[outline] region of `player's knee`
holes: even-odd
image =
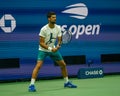
[[[61,65],[60,67],[63,69],[66,68],[66,64],[64,63],[62,64]]]

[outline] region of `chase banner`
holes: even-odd
[[[95,67],[97,68],[92,68],[88,67],[90,68],[83,68],[79,69],[77,76],[79,80],[80,79],[93,78],[102,78],[104,76],[103,72],[103,68],[97,67],[99,68]]]

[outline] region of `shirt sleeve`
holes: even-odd
[[[39,35],[40,36],[45,37],[45,31],[42,29],[41,28]]]
[[[58,37],[61,37],[62,35],[61,28],[62,27],[58,26]]]

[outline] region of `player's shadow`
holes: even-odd
[[[47,91],[48,92],[53,91],[64,90],[65,88],[60,87],[58,88],[52,88],[40,90],[38,91],[46,92]]]

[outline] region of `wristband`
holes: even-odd
[[[51,51],[52,51],[52,47],[48,47],[48,50]]]

